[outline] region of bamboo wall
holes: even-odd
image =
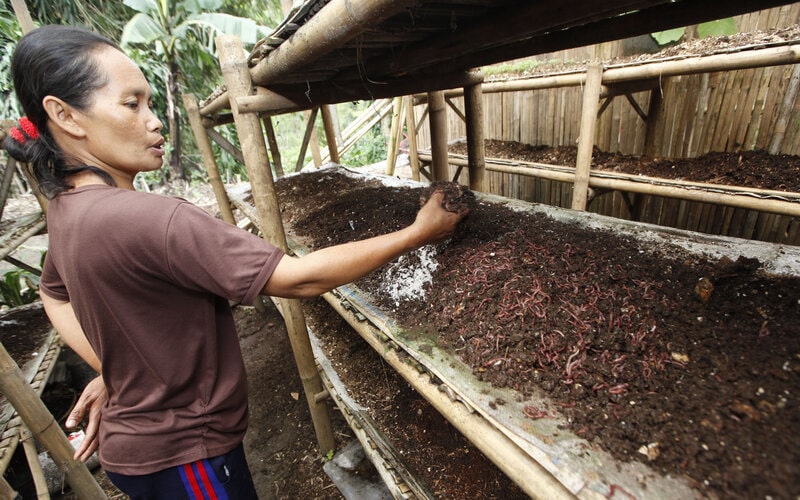
[[[663,98],[662,115],[655,125],[656,136],[654,157],[695,157],[712,151],[725,152],[770,148],[784,104],[784,96],[794,66],[780,66],[664,78],[661,88]],[[640,210],[635,214],[630,213],[621,193],[613,192],[594,199],[587,210],[609,215],[708,233],[800,245],[797,219],[726,207],[648,196],[638,199]],[[485,138],[551,146],[576,146],[578,140],[582,95],[580,86],[484,95]],[[603,151],[632,155],[645,154],[645,124],[625,97],[617,97],[598,119],[595,144]],[[565,207],[571,204],[571,184],[487,171],[490,192],[514,198]],[[800,21],[800,2],[790,5],[735,17],[740,32],[788,27]],[[608,60],[631,53],[631,45],[643,43],[640,38],[536,56],[544,61],[573,61]],[[800,97],[789,103],[790,121],[778,150],[780,154],[800,155]],[[448,108],[448,135],[450,140],[463,140],[466,134],[465,124],[456,113]],[[427,120],[421,120],[418,140],[420,149],[431,147]],[[650,92],[641,92],[632,95],[643,111],[648,109]],[[453,98],[451,103],[463,112],[463,98]],[[419,122],[425,107],[417,106],[416,113]],[[462,173],[462,182],[467,183],[466,173]]]

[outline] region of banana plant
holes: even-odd
[[[190,91],[208,94],[220,79],[207,79],[207,75],[219,75],[219,67],[214,57],[215,51],[214,38],[220,34],[238,35],[246,46],[250,46],[269,33],[269,29],[252,20],[217,11],[223,7],[223,0],[124,0],[124,4],[137,12],[125,25],[120,42],[123,49],[137,49],[131,52],[132,57],[151,67],[155,61],[164,68],[166,85],[165,96],[167,124],[171,150],[169,163],[172,176],[186,178],[181,161],[180,93],[184,86]],[[186,75],[197,75],[191,81],[187,81]]]

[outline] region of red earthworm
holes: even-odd
[[[609,489],[610,487],[609,492],[605,497],[611,499],[614,495],[615,491],[619,491],[621,493],[625,495],[629,498],[633,500],[636,500],[636,497],[632,495],[625,490],[620,486],[616,484],[610,484]]]
[[[608,389],[609,394],[619,395],[624,393],[629,385],[628,383],[624,383],[612,387]]]

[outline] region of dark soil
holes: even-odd
[[[474,375],[497,386],[514,388],[523,396],[535,387],[544,389],[571,423],[570,430],[623,461],[639,460],[660,471],[690,478],[701,493],[724,498],[795,498],[800,492],[797,465],[800,461],[800,411],[796,394],[800,379],[800,280],[765,276],[757,262],[745,259],[712,261],[688,254],[645,247],[620,235],[557,222],[541,215],[520,214],[498,205],[478,203],[453,239],[438,248],[438,267],[425,299],[397,303],[385,296],[381,270],[356,283],[406,328],[432,334],[473,368]],[[389,232],[411,223],[419,206],[421,189],[370,186],[327,171],[284,179],[277,183],[286,224],[318,248]],[[525,407],[528,418],[548,418],[550,413],[539,408]],[[370,370],[361,376],[377,376],[367,387],[379,386],[385,374]],[[427,463],[440,464],[440,457],[430,456]]]
[[[728,153],[708,153],[697,158],[676,159],[664,158],[653,158],[604,152],[595,148],[592,159],[592,169],[675,180],[680,180],[800,193],[800,156],[788,155],[772,155],[763,150]],[[485,154],[487,158],[511,159],[563,166],[575,166],[577,149],[573,146],[552,147],[546,146],[535,146],[514,142],[485,140]],[[451,153],[466,154],[466,143],[456,143],[448,147]]]

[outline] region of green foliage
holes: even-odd
[[[38,288],[39,278],[35,275],[29,272],[22,270],[13,270],[5,273],[0,281],[0,305],[11,307],[15,307],[31,303],[38,299]]]
[[[22,113],[13,90],[13,83],[10,69],[11,57],[13,53],[14,46],[13,42],[21,36],[21,30],[14,16],[11,12],[0,7],[0,56],[0,105],[0,119],[17,119]]]
[[[697,25],[697,33],[699,38],[703,38],[711,36],[716,36],[733,35],[739,32],[733,17],[710,21]],[[663,46],[680,41],[686,32],[686,28],[682,27],[655,33],[651,33],[652,38],[657,42],[659,46]]]
[[[652,33],[651,35],[658,44],[660,46],[662,46],[679,41],[683,36],[685,32],[685,28],[682,27],[664,31]]]
[[[733,35],[739,32],[734,19],[731,17],[728,18],[711,21],[698,25],[697,29],[698,35],[701,38],[712,36],[716,36]]]
[[[381,161],[386,160],[388,152],[387,149],[387,139],[383,133],[379,122],[369,132],[359,139],[351,149],[345,153],[341,159],[342,164],[355,167],[367,165]]]

